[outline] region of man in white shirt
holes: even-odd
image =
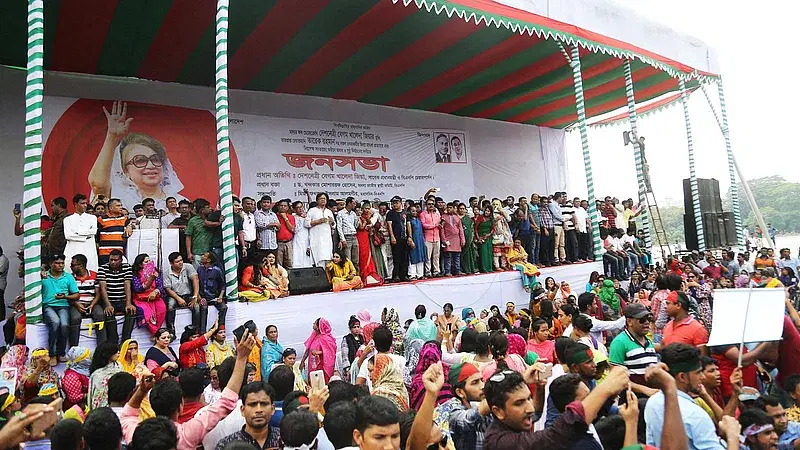
[[[243,257],[247,257],[247,252],[254,249],[254,245],[257,239],[257,235],[256,222],[254,214],[256,207],[256,203],[254,199],[250,197],[244,197],[242,200],[242,208],[241,215],[243,219],[242,226],[244,241],[244,246],[242,252]]]
[[[347,197],[345,204],[344,209],[339,211],[336,216],[336,229],[340,239],[339,244],[339,248],[343,251],[345,256],[352,261],[354,267],[359,268],[359,245],[356,236],[359,220],[357,213],[355,212],[356,200],[352,197]]]
[[[587,223],[588,213],[584,208],[579,198],[577,196],[573,201],[573,206],[574,210],[573,215],[574,223],[577,234],[578,250],[578,262],[582,262],[588,259],[588,242],[589,240]]]
[[[385,326],[381,324],[373,333],[374,348],[378,354],[384,354],[390,357],[398,372],[401,373],[406,363],[405,357],[391,353],[392,347],[392,332]],[[371,345],[367,345],[363,354],[361,365],[356,380],[356,384],[366,384],[371,379],[370,374],[370,359],[372,359],[372,351],[373,349]]]
[[[705,251],[703,258],[702,258],[695,264],[701,271],[707,267],[709,266],[709,264],[707,260],[712,255],[710,251]]]
[[[754,269],[754,268],[753,264],[745,259],[744,254],[740,253],[737,256],[737,261],[740,267],[741,271],[746,272],[747,272],[748,275],[753,273]]]
[[[161,228],[168,228],[171,223],[177,218],[181,216],[178,210],[178,205],[177,201],[175,197],[168,197],[166,200],[166,205],[168,212],[161,217]]]
[[[604,342],[603,332],[608,331],[615,331],[624,329],[626,325],[626,319],[624,315],[614,321],[609,321],[601,320],[596,318],[596,295],[592,292],[585,292],[578,297],[578,306],[581,314],[587,315],[591,319],[592,325],[590,332],[591,337],[597,341]]]
[[[76,212],[64,219],[64,234],[67,242],[65,249],[65,261],[71,261],[73,256],[78,254],[82,254],[86,256],[87,260],[86,269],[93,271],[97,271],[99,266],[97,249],[95,243],[95,237],[97,230],[97,217],[86,212],[88,202],[87,197],[83,194],[76,194],[73,198],[73,202]],[[67,267],[66,271],[71,274],[71,268]]]
[[[144,209],[144,214],[137,219],[138,223],[138,228],[143,230],[146,229],[157,229],[161,226],[162,222],[159,217],[159,213],[155,207],[155,200],[151,198],[146,198],[141,202]]]
[[[566,255],[569,262],[579,262],[578,249],[578,241],[576,227],[576,220],[575,213],[579,206],[576,208],[571,201],[567,199],[561,207],[562,213]]]

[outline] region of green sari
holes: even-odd
[[[475,238],[474,227],[474,221],[469,216],[465,215],[461,220],[464,229],[465,243],[461,253],[461,272],[468,274],[472,274],[478,272],[477,252],[474,245]]]
[[[477,235],[486,237],[484,243],[479,245],[478,252],[480,260],[479,263],[479,268],[482,273],[490,273],[494,271],[493,266],[493,247],[492,249],[493,242],[492,238],[493,220],[485,220],[477,224]]]

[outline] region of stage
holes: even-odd
[[[263,337],[265,326],[272,324],[277,325],[279,332],[279,341],[283,346],[295,348],[300,356],[304,349],[304,342],[310,334],[313,320],[322,316],[330,321],[338,343],[348,331],[347,324],[349,317],[364,308],[370,312],[374,321],[379,321],[382,308],[388,306],[398,309],[402,324],[406,319],[414,318],[414,308],[421,303],[426,306],[429,314],[442,311],[442,305],[448,302],[454,304],[454,314],[461,315],[462,308],[472,307],[478,315],[480,310],[495,304],[503,310],[507,301],[516,302],[517,308],[528,307],[529,295],[522,289],[519,272],[498,272],[496,273],[419,281],[337,293],[332,292],[292,296],[285,298],[256,303],[229,302],[226,327],[229,341],[233,339],[232,330],[251,318],[258,325],[259,337]],[[567,281],[576,295],[583,292],[590,273],[595,270],[602,271],[602,263],[587,263],[547,268],[543,268],[540,282],[544,283],[545,278],[551,276],[558,282]],[[32,349],[47,345],[47,327],[43,324],[27,325],[28,347]],[[133,331],[133,338],[140,343],[140,351],[143,355],[151,345],[149,334],[144,327]],[[88,336],[88,319],[82,324],[80,344],[93,350],[96,342],[94,333]],[[187,309],[177,311],[176,328],[178,336],[191,320],[191,314]],[[216,318],[216,309],[212,307],[209,311],[209,327]],[[176,353],[180,342],[176,340],[173,344]],[[118,317],[120,333],[122,318]]]

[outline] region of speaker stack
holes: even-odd
[[[717,179],[701,179],[697,179],[701,215],[703,223],[703,231],[706,249],[710,249],[733,246],[737,245],[737,236],[733,213],[723,211],[719,183]],[[683,179],[684,195],[684,207],[685,211],[684,218],[685,243],[688,250],[699,250],[698,239],[692,197],[690,179]]]

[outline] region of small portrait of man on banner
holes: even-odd
[[[435,153],[436,163],[451,163],[450,146],[450,139],[447,133],[440,133],[436,132],[438,133],[434,133],[435,138],[434,147]]]

